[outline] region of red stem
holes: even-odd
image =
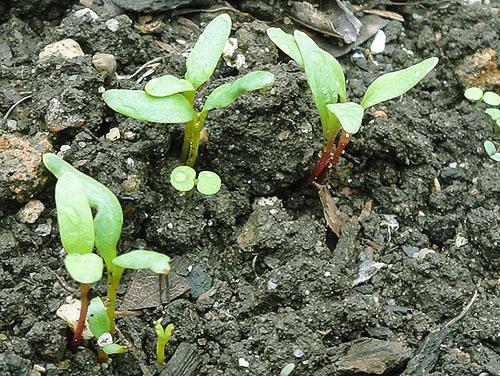
[[[319,175],[316,180],[317,183],[322,184],[326,177],[327,177],[331,167],[335,165],[350,141],[351,138],[349,133],[346,133],[343,129],[340,135],[338,144],[334,154],[333,155]]]
[[[81,303],[80,314],[76,329],[74,333],[73,337],[71,341],[71,348],[74,352],[82,343],[82,339],[83,331],[85,327],[86,320],[89,304],[89,297],[90,285],[81,283],[80,286],[80,295]]]
[[[316,180],[316,179],[322,172],[327,164],[331,154],[334,144],[335,137],[331,137],[326,144],[320,159],[309,176],[305,181],[303,185],[304,187],[309,185]]]

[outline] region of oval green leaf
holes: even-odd
[[[472,87],[465,90],[464,95],[468,100],[475,102],[476,101],[482,100],[481,99],[483,96],[483,92],[480,88],[476,87]]]
[[[171,268],[170,263],[170,258],[163,254],[157,252],[144,250],[136,250],[120,255],[113,260],[113,264],[125,269],[148,269],[158,274],[168,274]]]
[[[123,346],[118,345],[114,343],[107,345],[102,347],[101,349],[108,355],[125,353],[127,350],[127,348]]]
[[[324,136],[328,137],[336,131],[336,124],[332,121],[327,108],[327,104],[336,103],[338,98],[344,103],[346,99],[345,78],[342,68],[336,59],[325,51],[318,47],[314,41],[306,34],[296,30],[294,36],[302,56],[308,84],[312,92],[315,103],[320,115]]]
[[[494,160],[498,162],[500,162],[500,153],[498,153],[496,148],[492,141],[485,141],[484,144],[484,148],[487,154]]]
[[[232,22],[229,14],[223,14],[218,16],[209,23],[195,44],[187,59],[186,64],[187,71],[184,78],[189,81],[197,89],[211,76],[218,63],[230,34]]]
[[[221,180],[219,176],[215,173],[210,171],[201,171],[199,174],[197,184],[197,190],[203,194],[207,195],[211,195],[215,194],[220,191],[221,185]]]
[[[304,68],[304,64],[301,53],[296,42],[295,38],[291,35],[285,32],[279,28],[267,28],[267,34],[274,44],[287,55],[291,58],[302,68]]]
[[[146,92],[148,94],[155,97],[164,97],[179,93],[194,91],[196,91],[192,84],[188,81],[184,79],[180,79],[172,75],[164,75],[151,80],[146,84],[144,89]]]
[[[75,253],[84,254],[92,252],[95,239],[93,219],[91,209],[85,192],[77,176],[68,171],[61,176],[56,184],[55,195],[58,222],[61,241],[65,250],[68,254]]]
[[[359,104],[351,102],[343,103],[331,104],[327,105],[328,109],[335,115],[340,122],[343,128],[347,133],[354,134],[358,132],[361,126],[362,121],[364,113],[363,108]]]
[[[93,253],[82,254],[75,253],[66,255],[65,260],[65,265],[68,272],[74,280],[80,283],[89,284],[97,282],[102,278],[103,268],[103,261],[101,257]]]
[[[482,98],[485,103],[491,106],[499,106],[500,104],[500,96],[494,92],[485,92]]]
[[[104,92],[103,98],[107,105],[115,111],[121,114],[140,121],[158,123],[185,123],[195,119],[195,112],[187,99],[182,94],[175,94],[165,97],[154,97],[141,90],[130,90],[112,89]]]
[[[492,119],[492,120],[496,121],[500,119],[500,110],[498,109],[493,108],[489,108],[485,110],[485,113],[489,115]]]
[[[188,166],[177,166],[171,173],[170,177],[170,181],[173,187],[179,191],[184,192],[192,190],[195,184],[196,172],[194,169]]]
[[[413,87],[418,83],[438,64],[438,57],[431,57],[417,64],[404,69],[386,74],[383,75],[374,80],[367,90],[360,105],[365,109],[381,102],[395,98],[402,95]]]
[[[83,188],[91,208],[96,210],[94,218],[95,245],[100,254],[104,259],[107,267],[111,269],[112,265],[111,261],[116,255],[116,249],[121,233],[123,221],[123,215],[120,203],[114,194],[102,184],[90,177],[82,173],[66,162],[54,154],[50,153],[43,154],[43,161],[47,169],[59,179],[65,173],[72,173],[78,177]]]
[[[107,314],[106,308],[100,297],[97,297],[92,299],[89,305],[87,317],[89,328],[93,335],[98,339],[102,334],[110,332],[110,322],[109,318]]]
[[[224,84],[216,88],[208,97],[203,108],[203,112],[207,112],[213,109],[226,107],[235,101],[242,94],[268,87],[273,84],[275,78],[272,73],[263,71],[256,71],[247,74],[244,76],[237,79],[232,82]]]

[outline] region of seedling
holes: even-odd
[[[274,81],[274,76],[271,72],[259,71],[252,72],[218,87],[209,94],[201,110],[197,112],[194,108],[194,98],[200,87],[210,78],[218,63],[231,30],[231,19],[229,15],[222,14],[210,22],[200,36],[188,57],[186,63],[186,73],[183,80],[171,75],[160,76],[149,81],[143,90],[107,90],[103,95],[104,100],[109,107],[121,114],[141,121],[157,123],[185,123],[184,138],[181,155],[181,160],[191,167],[195,165],[198,154],[200,135],[209,112],[214,109],[226,107],[232,103],[243,94],[270,86]]]
[[[221,187],[221,179],[216,173],[209,171],[201,171],[196,179],[196,171],[192,168],[188,166],[177,166],[172,172],[170,178],[171,183],[174,188],[182,192],[191,191],[195,185],[200,193],[207,195],[212,195],[217,193]]]
[[[68,271],[75,280],[80,283],[81,297],[81,313],[72,343],[75,349],[80,343],[89,303],[88,295],[90,283],[96,282],[101,278],[103,270],[103,259],[107,272],[107,296],[108,300],[107,311],[110,333],[114,332],[114,319],[118,286],[124,269],[148,269],[159,274],[168,274],[170,270],[170,257],[153,251],[139,250],[132,251],[117,257],[117,246],[121,233],[123,218],[122,210],[119,202],[112,192],[102,184],[77,170],[69,164],[53,154],[49,153],[43,155],[43,161],[47,169],[59,179],[56,185],[56,205],[61,239],[63,246],[68,254],[65,258],[65,264]],[[99,255],[92,253],[95,244]],[[92,217],[92,209],[96,211]]]
[[[316,107],[319,113],[323,132],[323,152],[320,159],[305,183],[307,185],[313,182],[322,183],[326,177],[332,165],[336,163],[353,135],[359,131],[364,113],[366,109],[384,101],[399,97],[420,82],[436,65],[438,61],[437,57],[430,58],[408,68],[380,76],[369,86],[360,104],[347,101],[346,87],[344,74],[341,66],[335,58],[327,52],[321,49],[307,34],[296,30],[293,35],[288,34],[278,28],[270,28],[266,31],[271,40],[286,54],[305,70],[308,84],[312,92]],[[335,139],[339,140],[335,147]]]
[[[468,100],[474,102],[477,108],[483,102],[490,106],[496,107],[500,106],[500,96],[493,92],[485,92],[483,93],[482,89],[476,87],[472,87],[465,90],[464,95]],[[497,108],[490,108],[485,109],[485,113],[488,114],[495,123],[494,129],[496,133],[500,132],[500,110]],[[492,159],[496,161],[500,161],[500,154],[495,146],[493,142],[486,140],[483,145],[486,152]]]
[[[161,324],[162,319],[160,319],[153,322],[155,326],[155,330],[157,335],[157,346],[156,350],[157,354],[157,363],[161,365],[165,363],[165,348],[172,334],[174,329],[174,324],[169,324],[165,329]]]

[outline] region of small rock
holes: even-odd
[[[88,15],[91,19],[95,20],[99,18],[98,14],[96,13],[92,10],[88,8],[82,8],[84,9],[77,10],[74,14],[74,16],[80,18],[85,16]]]
[[[45,46],[39,55],[39,60],[45,60],[53,56],[59,56],[65,59],[71,59],[80,56],[84,56],[84,53],[79,44],[75,40],[71,39],[63,39],[65,40],[58,41]]]
[[[84,124],[84,119],[80,115],[74,114],[69,114],[60,101],[56,98],[52,98],[49,103],[47,111],[45,115],[45,120],[46,126],[48,131],[53,132],[58,132],[68,128],[81,128]]]
[[[110,129],[110,131],[105,135],[106,139],[113,141],[120,139],[120,132],[119,128],[115,127],[114,127]]]
[[[46,224],[41,224],[36,227],[35,231],[38,235],[42,236],[46,236],[50,234],[51,232],[51,224],[49,223],[44,223]]]
[[[495,50],[491,48],[487,48],[464,58],[455,68],[455,72],[462,83],[466,87],[478,87],[482,88],[491,87],[496,87],[500,86],[500,70],[497,64],[497,59]]]
[[[113,32],[116,32],[119,28],[119,24],[118,20],[117,20],[113,18],[107,21],[106,20],[106,25],[109,30]]]
[[[137,136],[137,134],[131,131],[125,131],[124,134],[124,139],[128,141],[133,141]]]
[[[38,200],[30,200],[25,206],[18,211],[17,215],[17,219],[22,223],[28,223],[32,224],[37,220],[45,208],[42,202]]]
[[[52,146],[45,135],[38,133],[32,137],[21,137],[9,134],[0,134],[0,202],[5,199],[15,199],[20,202],[25,201],[41,188],[46,180],[42,159],[42,154],[52,150]]]
[[[249,362],[247,361],[243,358],[239,358],[238,361],[239,366],[244,368],[248,368],[249,366]]]
[[[125,10],[137,12],[142,13],[150,13],[167,11],[172,10],[177,8],[193,6],[195,5],[203,7],[217,3],[217,1],[213,0],[171,0],[167,1],[149,0],[112,0],[112,2],[121,8]]]
[[[384,32],[385,31],[379,30],[376,34],[370,46],[370,51],[371,49],[372,54],[377,54],[381,53],[385,50],[386,36]]]
[[[410,349],[401,343],[396,341],[387,341],[368,338],[370,339],[363,339],[352,342],[346,354],[340,357],[336,364],[341,371],[359,374],[373,374],[380,375],[399,367],[410,358],[411,354]]]
[[[303,357],[304,356],[304,352],[300,349],[299,348],[295,348],[293,352],[294,357],[299,358]]]
[[[97,71],[102,72],[106,72],[108,76],[112,76],[115,73],[117,65],[114,55],[106,53],[96,53],[92,58],[92,62]]]
[[[122,182],[121,187],[124,193],[130,194],[131,193],[137,192],[140,186],[141,181],[139,177],[136,175],[129,175],[126,180]]]
[[[418,260],[419,261],[423,261],[427,255],[437,253],[432,249],[428,248],[424,248],[415,253],[412,257]]]
[[[88,8],[92,6],[93,4],[93,0],[80,0],[80,4]]]

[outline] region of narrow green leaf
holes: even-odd
[[[485,113],[489,115],[492,119],[492,120],[496,121],[500,119],[500,110],[495,108],[489,108],[485,110]]]
[[[199,173],[197,185],[197,190],[203,194],[207,195],[211,195],[215,194],[220,191],[221,185],[221,180],[219,176],[215,173],[210,171],[202,171]]]
[[[304,68],[304,64],[301,53],[296,42],[295,38],[291,35],[285,32],[279,28],[267,28],[267,34],[274,44],[287,55],[291,58],[302,68]]]
[[[96,297],[91,300],[89,305],[87,317],[89,328],[93,335],[98,339],[101,335],[105,333],[109,333],[111,329],[110,321],[107,313],[106,308],[100,297]]]
[[[222,85],[216,88],[207,98],[202,112],[207,112],[213,109],[226,107],[235,101],[242,94],[257,90],[267,87],[273,84],[275,79],[273,73],[262,71],[256,71],[247,74],[231,82]]]
[[[229,14],[223,14],[218,16],[209,23],[195,44],[190,54],[187,59],[186,64],[187,69],[185,79],[192,83],[195,89],[196,89],[209,79],[216,67],[223,51],[230,34],[232,23]]]
[[[308,84],[311,89],[316,106],[320,115],[324,136],[327,137],[335,132],[335,124],[332,119],[326,106],[332,103],[336,103],[339,97],[342,102],[346,100],[345,78],[341,66],[335,58],[317,46],[313,40],[303,32],[295,31],[294,36],[302,56]]]
[[[184,192],[192,190],[195,184],[196,172],[194,169],[188,166],[177,166],[171,173],[170,177],[170,181],[173,187],[179,191]]]
[[[123,346],[118,345],[118,344],[113,343],[102,347],[101,349],[108,355],[125,353],[127,350],[127,348]]]
[[[103,268],[103,261],[101,257],[93,253],[82,254],[75,253],[66,255],[65,260],[65,265],[68,272],[74,280],[80,283],[89,284],[97,282],[102,278]]]
[[[148,269],[158,274],[168,274],[171,268],[170,263],[170,258],[163,254],[157,252],[144,250],[136,250],[120,255],[113,260],[113,264],[125,269]]]
[[[102,184],[90,177],[82,173],[54,154],[50,153],[43,154],[43,161],[46,168],[58,178],[68,172],[78,176],[78,177],[87,197],[90,207],[96,210],[94,221],[95,244],[101,256],[103,257],[108,268],[112,267],[111,261],[116,255],[116,249],[121,233],[123,221],[123,215],[120,203],[113,193]]]
[[[166,97],[154,97],[141,90],[130,90],[112,89],[104,92],[103,97],[107,105],[115,111],[131,118],[141,121],[157,123],[183,123],[188,122],[195,118],[195,112],[187,99],[182,94],[176,94]]]
[[[188,81],[184,79],[180,79],[172,75],[164,75],[151,80],[146,84],[144,89],[146,92],[148,94],[155,97],[164,97],[179,93],[196,91],[192,84]]]
[[[482,96],[483,97],[483,90],[477,87],[472,87],[465,90],[464,95],[467,99],[474,102],[477,101],[481,100]]]
[[[60,237],[64,248],[68,254],[73,253],[83,254],[92,252],[95,240],[93,219],[91,209],[87,197],[78,177],[74,174],[67,172],[62,175],[58,180],[55,190],[55,196]]]
[[[383,75],[374,80],[367,90],[360,105],[365,109],[381,102],[395,98],[402,95],[413,87],[418,83],[438,64],[438,57],[431,57],[417,64],[404,69],[386,74]]]
[[[326,107],[335,115],[340,122],[343,128],[347,133],[354,134],[358,132],[361,126],[362,120],[364,114],[364,110],[359,104],[351,102],[344,103],[330,104]]]

